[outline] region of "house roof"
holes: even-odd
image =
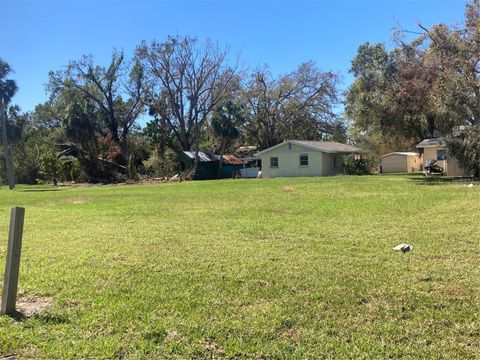
[[[207,154],[204,152],[198,152],[199,160],[201,162],[205,162],[214,161],[218,159],[211,158],[208,154]],[[183,153],[192,159],[195,159],[195,152],[189,151],[183,151]]]
[[[200,152],[198,153],[199,157],[199,161],[202,162],[208,162],[219,161],[220,157],[219,155],[216,155],[211,152],[207,153],[208,152]],[[226,164],[237,164],[239,165],[244,163],[243,161],[234,155],[224,155],[223,158],[223,163]],[[191,159],[195,159],[195,152],[191,151],[183,151],[183,153],[189,157]]]
[[[396,155],[413,156],[420,156],[420,154],[415,152],[392,152],[381,156],[382,158],[388,156],[392,155]]]
[[[288,140],[274,146],[259,152],[256,154],[257,156],[263,154],[286,144],[292,144],[316,150],[327,153],[355,153],[360,151],[353,146],[337,142],[329,141],[321,141],[299,140]]]
[[[223,155],[223,163],[226,164],[234,164],[239,165],[244,164],[244,161],[238,158],[237,156],[233,155]]]
[[[431,147],[435,147],[442,146],[443,144],[443,142],[441,138],[434,138],[432,139],[425,139],[419,143],[416,147],[419,148]]]

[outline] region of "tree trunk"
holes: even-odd
[[[5,162],[6,166],[7,178],[9,189],[13,189],[15,186],[15,179],[10,147],[9,148],[7,137],[7,120],[6,109],[3,98],[0,103],[0,112],[2,131],[2,141],[4,149]]]
[[[435,119],[431,114],[428,114],[426,117],[427,123],[427,127],[428,137],[433,138],[431,137],[436,137]]]
[[[193,180],[195,176],[197,169],[199,161],[199,156],[200,136],[200,129],[198,128],[199,124],[197,119],[196,124],[195,144],[195,152],[194,165],[189,175],[189,177]]]
[[[226,142],[225,140],[222,140],[221,152],[219,162],[218,172],[217,177],[220,178],[221,172],[223,161],[223,157],[225,152]]]

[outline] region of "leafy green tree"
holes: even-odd
[[[347,93],[346,114],[352,121],[353,135],[391,144],[391,151],[401,148],[411,148],[423,138],[442,136],[452,140],[451,154],[458,158],[473,159],[473,154],[466,156],[460,151],[474,151],[474,147],[461,147],[452,135],[453,128],[459,126],[464,128],[465,139],[473,139],[477,133],[475,129],[480,120],[480,9],[479,1],[473,1],[466,4],[466,19],[463,27],[438,24],[428,29],[420,25],[421,32],[413,40],[407,41],[404,30],[396,31],[397,46],[389,53],[382,44],[364,44],[359,48],[357,56],[353,59],[351,71],[356,78]]]
[[[60,170],[61,164],[58,155],[53,151],[49,150],[45,152],[40,156],[40,175],[52,181],[54,186],[57,186],[58,182],[58,178],[60,174]]]
[[[431,87],[437,75],[435,70],[427,66],[424,59],[416,50],[422,42],[414,41],[403,47],[399,47],[388,53],[382,44],[373,44],[365,43],[359,47],[357,56],[353,59],[351,71],[356,78],[347,93],[346,104],[346,113],[347,117],[354,120],[354,129],[363,135],[372,136],[378,134],[384,138],[396,139],[391,142],[394,147],[407,144],[410,148],[423,139],[434,135],[435,127],[435,121],[438,116],[432,106]]]
[[[450,154],[454,154],[460,165],[469,174],[474,174],[475,177],[480,178],[480,125],[475,125],[456,136],[448,137],[447,145]]]
[[[81,176],[82,172],[78,159],[72,156],[60,156],[59,159],[60,168],[59,170],[60,174],[60,178],[66,181],[79,181]]]

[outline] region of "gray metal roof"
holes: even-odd
[[[420,154],[415,152],[392,152],[381,156],[382,158],[387,156],[394,155],[412,156],[420,156]]]
[[[199,161],[204,162],[214,161],[217,159],[213,159],[208,156],[205,152],[198,152],[199,160]],[[195,159],[195,152],[189,151],[183,151],[183,153],[192,159]]]
[[[432,139],[425,139],[419,143],[416,147],[418,148],[431,147],[442,146],[443,144],[443,143],[442,139],[438,138],[434,138]]]
[[[220,155],[217,155],[212,152],[209,153],[205,152],[200,152],[198,153],[200,162],[204,162],[219,161],[220,159]],[[239,165],[244,163],[245,162],[237,157],[237,156],[229,154],[225,154],[223,157],[223,163],[226,164],[235,164]],[[195,152],[191,151],[183,151],[183,153],[192,159],[195,159]]]

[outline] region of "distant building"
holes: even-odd
[[[393,153],[386,154],[381,157],[381,173],[402,173],[417,172],[421,171],[423,167],[421,155],[419,153],[411,152],[391,152]]]
[[[462,176],[466,175],[460,167],[456,158],[448,155],[448,151],[444,142],[441,138],[435,138],[433,139],[426,139],[419,143],[416,147],[423,150],[423,167],[428,160],[437,160],[437,164],[443,167],[447,176]]]
[[[282,143],[264,150],[257,153],[256,156],[261,158],[262,170],[262,177],[270,178],[275,177],[316,176],[330,176],[343,173],[344,171],[343,167],[344,159],[346,155],[360,152],[355,147],[337,142],[321,141],[289,140]]]
[[[208,151],[198,153],[199,161],[194,178],[196,180],[206,180],[222,178],[231,178],[244,167],[244,162],[234,155],[224,155],[220,175],[218,177],[218,171],[220,160],[220,155],[216,155]],[[183,151],[177,154],[177,159],[179,167],[179,171],[184,172],[188,172],[193,169],[195,158],[195,151]]]

